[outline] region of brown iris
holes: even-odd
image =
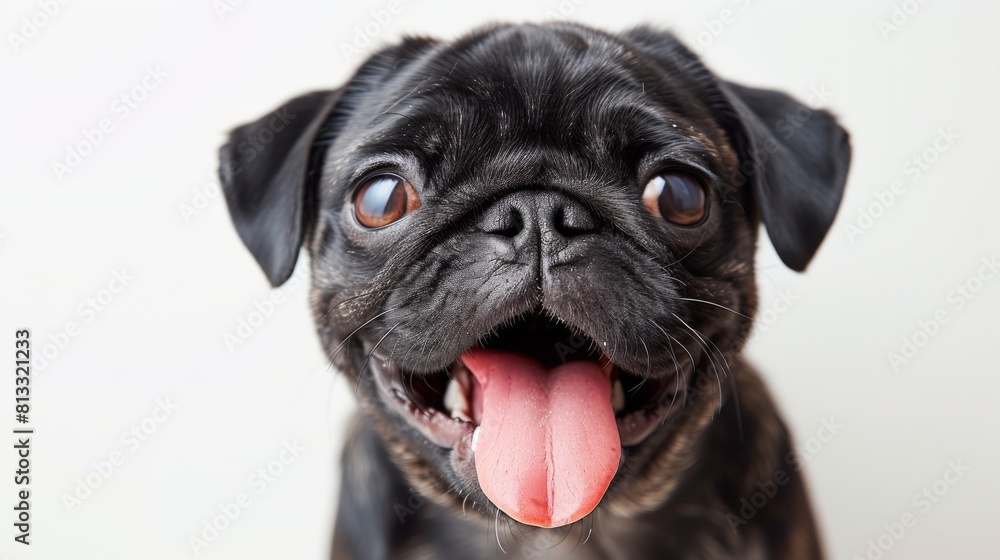
[[[645,187],[642,198],[644,204],[651,213],[677,225],[690,226],[700,223],[706,214],[706,193],[703,183],[692,174],[681,171],[667,171],[654,176],[649,180]]]
[[[389,225],[420,207],[420,200],[416,191],[410,183],[397,175],[387,174],[381,174],[367,180],[356,193],[354,200],[354,209],[356,217],[359,223],[368,228],[377,228]]]

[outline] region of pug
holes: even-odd
[[[831,225],[842,197],[851,156],[848,134],[828,111],[813,109],[783,93],[739,85],[717,77],[670,33],[644,27],[613,34],[570,23],[494,25],[450,41],[409,37],[370,56],[344,86],[296,97],[272,113],[232,131],[219,156],[222,187],[237,232],[274,287],[288,280],[304,247],[311,272],[311,305],[320,340],[334,367],[345,375],[361,406],[345,443],[332,558],[357,560],[531,558],[618,559],[817,559],[822,548],[789,434],[759,376],[740,354],[758,304],[753,263],[760,223],[786,266],[804,271]]]

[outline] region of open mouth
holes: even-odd
[[[541,313],[532,313],[496,330],[460,356],[448,369],[430,374],[410,374],[393,363],[390,358],[372,357],[376,381],[385,400],[435,445],[452,450],[453,460],[474,462],[480,486],[493,503],[517,521],[543,527],[561,526],[578,520],[594,509],[607,489],[622,460],[622,448],[642,443],[662,422],[674,400],[678,398],[678,376],[628,372],[614,365],[614,343],[598,342]]]

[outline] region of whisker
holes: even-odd
[[[337,358],[344,345],[357,333],[366,326],[378,318],[396,310],[397,309],[389,309],[372,317],[352,332],[339,344],[334,349],[332,355],[328,358],[332,362]]]
[[[389,107],[385,111],[378,116],[381,116],[387,114],[400,103],[411,95],[419,90],[425,83],[431,79],[428,77],[423,80],[407,93],[398,99]]]
[[[359,371],[355,390],[357,395],[363,374],[372,356],[384,339],[397,327],[403,322],[401,320],[387,330],[385,334],[381,337],[373,347]]]
[[[384,292],[388,292],[388,289],[374,289],[365,290],[353,296],[348,297],[331,307],[323,317],[323,319],[328,318],[331,313],[343,305],[355,300],[366,297],[372,297]]]
[[[702,234],[702,238],[699,238],[698,242],[692,247],[690,251],[683,256],[676,260],[663,266],[667,268],[678,264],[685,259],[695,252],[700,246],[703,240],[704,234]]]
[[[500,549],[505,555],[507,554],[500,540],[498,527],[500,511],[498,507],[495,518],[495,531],[496,541]]]
[[[706,351],[716,376],[719,387],[719,407],[722,408],[723,402],[723,393],[721,383],[721,377],[717,365],[717,361],[713,352],[712,348],[709,347],[700,333],[689,325],[675,313],[671,314],[694,334],[698,342]],[[729,367],[724,355],[723,354],[722,359],[727,369]],[[729,377],[729,373],[727,371],[727,377]]]
[[[647,368],[645,376],[648,377],[650,373],[651,369],[651,360],[649,351],[648,347],[644,341],[640,337],[640,342],[644,348],[646,354],[647,360]]]
[[[705,351],[705,354],[708,359],[717,380],[719,405],[720,409],[721,409],[723,401],[723,394],[721,380],[722,375],[720,373],[718,364],[710,348],[703,342],[698,334],[694,333],[696,338],[694,338],[695,342]]]
[[[734,310],[730,308],[714,302],[695,298],[678,297],[674,299],[685,301],[708,304],[725,310],[744,318],[751,319],[751,317]]]
[[[725,364],[726,379],[729,383],[730,390],[732,388],[734,401],[739,407],[739,397],[736,393],[736,380],[733,376],[733,369],[729,364],[729,360],[726,359],[726,353],[716,344],[711,339],[700,334],[697,330],[693,328],[678,317],[674,315],[686,327],[694,332],[703,341],[707,344],[711,344],[716,354],[722,359],[722,363]],[[742,438],[743,430],[743,424],[737,415],[737,421],[739,430]]]
[[[671,358],[675,368],[675,375],[681,374],[681,368],[677,359],[676,354],[673,349],[673,343],[678,343],[688,354],[693,368],[694,366],[694,359],[689,350],[675,338],[671,336],[657,323],[649,319],[646,320],[659,330],[663,334],[666,339],[667,347],[670,352]],[[662,426],[672,410],[672,408],[676,401],[678,391],[676,389],[671,397],[671,401],[661,420],[660,425]]]
[[[683,348],[688,355],[691,361],[693,372],[696,372],[694,359],[687,347],[675,338],[668,335],[668,336],[673,343],[676,343]],[[661,426],[665,423],[665,419],[669,416],[677,396],[677,391],[675,391],[672,397],[671,402],[661,421]],[[687,387],[684,388],[685,394],[685,401],[687,397],[686,398]]]

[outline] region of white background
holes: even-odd
[[[284,300],[249,339],[231,351],[222,338],[272,293],[234,231],[213,183],[217,149],[227,130],[311,89],[342,84],[358,61],[345,59],[342,48],[385,2],[245,1],[220,17],[217,2],[70,2],[15,51],[10,37],[41,9],[35,0],[8,1],[0,8],[0,415],[4,427],[12,427],[14,328],[31,327],[36,353],[58,338],[68,321],[80,326],[44,367],[34,367],[31,548],[13,543],[13,442],[1,443],[0,552],[14,558],[171,559],[194,557],[188,538],[199,534],[218,507],[247,491],[252,504],[201,553],[201,558],[325,558],[337,489],[336,458],[352,405],[351,388],[326,368],[308,310],[305,283],[284,290]],[[997,4],[929,0],[885,38],[878,23],[893,16],[893,2],[567,1],[562,6],[576,20],[617,31],[639,23],[675,29],[690,45],[727,9],[731,10],[717,37],[701,35],[705,60],[723,77],[808,97],[812,88],[826,88],[830,98],[822,104],[836,112],[851,132],[855,156],[843,209],[807,275],[783,268],[765,240],[758,258],[763,309],[773,313],[748,348],[753,361],[761,367],[801,445],[818,435],[825,418],[843,427],[828,441],[813,440],[807,474],[831,558],[865,556],[870,539],[879,539],[885,525],[913,512],[917,523],[898,540],[883,536],[884,558],[993,558],[999,548],[997,407],[1000,279],[973,281],[982,258],[1000,254],[1000,190],[996,182],[1000,40],[996,39]],[[361,50],[366,54],[406,33],[452,37],[486,21],[542,21],[561,8],[558,1],[467,3],[412,0]],[[51,163],[64,159],[83,131],[110,117],[115,127],[75,169],[58,180]],[[895,372],[887,356],[916,334],[922,322],[943,308],[949,319]],[[927,512],[912,503],[914,495],[943,476],[951,460],[971,467]],[[99,480],[94,466],[119,450],[125,461],[71,512],[63,502],[87,476]],[[279,457],[284,441],[305,448],[262,493],[249,477]],[[115,100],[141,83],[148,66],[169,74],[123,119]],[[906,171],[944,128],[958,135],[920,177]],[[134,278],[98,313],[81,313],[122,268]],[[155,431],[133,451],[121,435],[145,420]],[[960,283],[980,290],[959,310],[948,295]],[[876,193],[901,180],[904,194],[879,208]],[[172,415],[155,425],[151,419],[158,399],[177,403]],[[847,235],[865,208],[878,215],[856,236]],[[771,304],[782,292],[794,299],[780,314]]]

